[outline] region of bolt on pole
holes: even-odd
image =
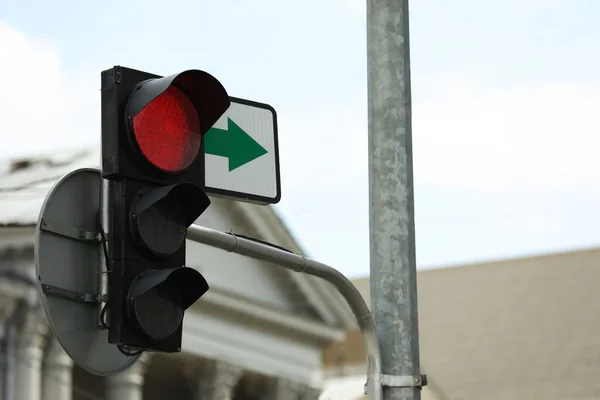
[[[369,163],[370,277],[371,309],[381,350],[383,394],[383,399],[406,400],[419,400],[421,387],[425,383],[420,374],[418,325],[415,238],[412,148],[410,62],[408,0],[367,0],[368,109]]]

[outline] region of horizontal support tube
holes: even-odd
[[[336,269],[327,265],[294,253],[257,241],[237,236],[232,233],[226,233],[197,225],[191,225],[187,231],[187,239],[199,243],[255,259],[265,261],[281,267],[321,278],[332,284],[345,299],[353,312],[358,324],[367,356],[368,374],[367,380],[369,398],[376,400],[382,400],[381,375],[381,359],[380,350],[371,313],[363,298],[352,282]]]

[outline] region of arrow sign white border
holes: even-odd
[[[232,191],[208,186],[204,183],[203,188],[207,193],[216,197],[220,197],[240,201],[264,205],[275,204],[279,202],[281,198],[280,162],[279,155],[278,130],[277,123],[277,115],[275,109],[271,106],[267,104],[230,96],[230,102],[236,103],[256,108],[267,110],[271,112],[273,116],[273,123],[274,135],[273,139],[274,145],[274,152],[276,180],[276,195],[273,197],[260,196],[243,192]],[[205,150],[205,144],[203,139],[201,151],[203,155],[203,163],[205,166],[205,176],[207,175],[205,159],[206,155]]]

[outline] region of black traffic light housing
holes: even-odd
[[[102,72],[102,178],[112,181],[114,186],[107,204],[111,212],[108,230],[109,265],[108,340],[123,349],[130,348],[168,352],[181,351],[183,312],[208,290],[208,284],[199,272],[185,266],[186,247],[185,243],[186,229],[209,207],[210,201],[202,189],[204,185],[204,157],[202,137],[226,111],[230,104],[228,94],[219,81],[208,73],[196,69],[165,77],[118,66]]]

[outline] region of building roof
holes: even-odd
[[[418,272],[418,288],[421,364],[425,373],[434,380],[444,399],[480,400],[529,399],[600,399],[600,318],[600,248],[476,264],[466,266],[422,271]],[[348,342],[342,345],[334,345],[325,353],[325,364],[335,365],[343,357],[346,364],[361,363],[363,355],[361,351],[353,351],[354,344]],[[369,303],[370,299],[369,282],[367,277],[354,282]]]
[[[100,164],[100,154],[99,147],[77,151],[69,151],[0,162],[0,228],[9,229],[13,232],[15,227],[32,227],[36,224],[41,207],[46,195],[59,178],[76,169],[83,168],[98,168]],[[329,325],[346,329],[355,327],[355,320],[349,308],[339,294],[328,284],[320,279],[304,275],[291,271],[285,271],[301,296],[298,301],[311,307],[320,318]],[[234,212],[240,214],[252,227],[258,238],[284,247],[294,252],[302,254],[302,250],[273,208],[269,206],[259,206],[251,204],[213,198],[212,200],[223,203]]]

